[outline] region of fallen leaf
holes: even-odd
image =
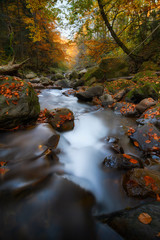
[[[147,213],[142,213],[138,216],[138,220],[142,223],[144,224],[148,224],[152,221],[152,217]]]
[[[130,162],[134,164],[137,164],[139,162],[135,159],[130,159]]]
[[[134,145],[137,147],[139,147],[139,143],[135,141],[134,140]]]
[[[148,144],[152,142],[149,140],[144,141]]]
[[[155,236],[160,237],[160,232]]]

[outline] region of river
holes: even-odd
[[[74,130],[60,134],[60,140],[56,150],[52,157],[48,157],[42,154],[45,150],[45,143],[48,138],[52,136],[53,132],[52,128],[46,123],[41,124],[29,129],[6,133],[7,132],[0,133],[0,161],[8,161],[5,168],[6,173],[0,175],[0,222],[1,226],[0,239],[51,239],[55,240],[72,239],[98,239],[96,240],[115,239],[120,240],[122,238],[110,228],[99,223],[95,220],[95,216],[111,213],[126,208],[138,205],[140,201],[128,198],[122,186],[122,179],[124,171],[114,169],[104,168],[102,163],[105,157],[109,155],[114,154],[107,141],[107,137],[117,137],[126,154],[133,154],[138,156],[138,153],[130,142],[126,134],[127,127],[135,125],[135,120],[123,117],[109,109],[105,109],[89,104],[79,103],[76,97],[63,95],[64,90],[44,90],[40,93],[39,98],[41,109],[47,108],[50,109],[66,107],[74,112],[75,120],[75,125]]]

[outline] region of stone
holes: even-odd
[[[55,149],[57,146],[59,142],[60,136],[60,135],[55,132],[47,141],[44,145],[51,149]]]
[[[28,73],[25,77],[27,78],[25,79],[32,79],[37,77],[37,74],[33,72]]]
[[[122,99],[125,95],[127,93],[127,89],[123,89],[117,93],[113,96],[113,99],[118,102],[118,101],[122,100]]]
[[[125,169],[126,170],[134,168],[139,168],[141,165],[141,160],[138,158],[129,154],[118,154],[114,155],[108,156],[104,159],[103,164],[105,167],[121,169]]]
[[[71,72],[69,76],[70,81],[72,79],[78,79],[79,77],[79,73],[78,75],[77,70],[76,72],[75,70]]]
[[[155,105],[156,105],[157,102],[153,100],[155,99],[149,98],[145,98],[147,99],[143,99],[140,103],[135,106],[137,107],[135,107],[138,112],[141,113],[142,113],[147,109]]]
[[[41,84],[45,86],[47,86],[51,84],[53,84],[53,83],[49,78],[45,77],[41,77],[40,80]]]
[[[123,186],[128,195],[128,196],[132,197],[145,198],[149,197],[153,197],[155,198],[157,194],[160,194],[160,172],[158,171],[151,170],[146,168],[145,169],[139,168],[135,169],[133,169],[125,174],[123,180]]]
[[[79,100],[86,101],[92,101],[93,97],[100,97],[103,93],[104,89],[103,86],[98,86],[98,85],[93,87],[87,88],[89,89],[83,92],[80,92],[76,93],[76,95]]]
[[[135,107],[136,107],[136,105],[131,103],[121,102],[116,102],[118,103],[114,104],[114,110],[115,112],[120,113],[124,116],[127,117],[137,117],[138,113]]]
[[[80,86],[83,86],[85,84],[84,80],[80,79],[77,80],[72,83],[71,82],[71,87],[75,89]]]
[[[37,78],[31,79],[30,82],[33,83],[40,83],[40,78],[38,76]]]
[[[60,73],[55,73],[57,74],[54,74],[51,78],[52,81],[56,81],[59,80],[64,79],[64,75]]]
[[[67,80],[63,79],[64,80],[59,80],[54,83],[55,85],[56,86],[64,88],[69,88],[70,86],[69,82]]]
[[[147,152],[151,152],[156,146],[156,148],[160,148],[160,142],[159,144],[160,137],[160,133],[159,131],[154,125],[150,124],[146,124],[143,126],[139,126],[134,133],[129,136],[132,141],[138,143],[138,146],[142,151]]]
[[[79,79],[83,77],[83,76],[87,71],[87,69],[82,69],[84,70],[79,71],[78,76]]]
[[[23,125],[35,122],[37,119],[39,115],[40,111],[40,107],[38,97],[30,83],[26,82],[19,78],[10,76],[1,76],[0,79],[1,84],[0,87],[0,93],[1,91],[0,98],[0,128],[5,129],[9,129],[14,128],[20,125]],[[4,94],[8,94],[5,97]]]
[[[108,225],[121,235],[124,239],[133,240],[143,240],[141,239],[150,240],[155,240],[159,238],[158,235],[160,231],[159,230],[160,209],[160,202],[155,202],[155,201],[150,203],[144,204],[139,206],[131,209],[122,210],[116,213],[111,214],[107,216],[103,216],[101,220],[104,223]],[[144,224],[140,222],[138,218],[141,213],[146,213],[150,215],[152,219],[151,223],[149,224]]]
[[[60,132],[72,130],[74,127],[74,116],[72,111],[66,108],[59,108],[55,109],[51,112],[48,111],[46,114],[47,118],[48,118],[48,122],[50,123],[53,128]]]
[[[160,128],[160,105],[158,105],[154,108],[150,109],[146,111],[141,115],[139,119],[136,120],[138,124],[144,125],[149,123],[155,125],[159,130]]]
[[[102,106],[107,107],[109,106],[107,105],[112,105],[114,102],[114,100],[111,95],[107,94],[105,94],[101,96],[100,99],[102,103]]]

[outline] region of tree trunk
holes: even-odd
[[[101,15],[108,29],[111,34],[111,35],[115,41],[122,50],[136,63],[138,63],[143,62],[143,58],[139,56],[133,54],[131,53],[130,55],[130,51],[124,44],[117,35],[113,29],[110,23],[109,22],[109,21],[105,12],[102,4],[102,0],[98,0],[98,3],[100,10]]]
[[[9,65],[0,66],[0,74],[4,75],[8,75],[6,74],[10,75],[15,74],[26,62],[30,59],[26,59],[26,60],[18,64],[13,64],[14,59],[13,61],[12,59],[12,61],[7,64]]]

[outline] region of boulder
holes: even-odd
[[[122,210],[116,213],[105,216],[102,217],[102,222],[108,225],[114,229],[117,232],[125,239],[132,240],[144,240],[142,239],[149,240],[154,240],[159,239],[159,229],[160,209],[160,202],[154,202],[148,203],[135,208]],[[146,213],[150,216],[152,221],[148,224],[143,224],[145,223],[140,222],[138,218],[142,213]]]
[[[60,132],[72,130],[74,127],[74,116],[72,111],[66,108],[58,108],[56,109],[55,109],[51,112],[47,112],[46,115],[48,119],[49,124],[50,123],[53,128]]]
[[[36,121],[39,115],[40,111],[40,107],[37,95],[31,85],[31,84],[26,82],[21,79],[16,77],[6,76],[0,76],[0,83],[1,81],[0,88],[0,128],[5,129],[9,129],[14,128],[20,125],[23,125],[34,122]]]
[[[142,151],[146,152],[150,152],[155,148],[160,148],[159,139],[160,141],[160,133],[159,131],[154,125],[150,124],[146,124],[143,126],[139,126],[134,133],[130,135],[131,140],[135,143],[137,144],[134,144],[142,150]]]
[[[128,117],[136,117],[137,115],[138,114],[136,108],[135,110],[136,105],[131,103],[121,102],[119,102],[115,104],[114,107],[114,111],[118,113],[121,113],[123,116]]]
[[[48,147],[50,149],[55,149],[57,146],[59,142],[60,136],[60,135],[56,133],[56,130],[53,135],[46,141],[44,145]]]
[[[70,81],[72,79],[78,79],[79,78],[79,74],[74,70],[74,71],[70,73],[69,77]]]
[[[25,78],[28,79],[32,79],[37,77],[37,74],[33,72],[29,72],[31,73],[26,74]]]
[[[126,154],[117,154],[114,156],[115,155],[108,156],[104,159],[103,164],[106,167],[122,169],[126,169],[139,168],[142,164],[141,165],[141,160],[138,158],[134,156]]]
[[[71,87],[75,89],[80,86],[83,86],[85,84],[84,80],[80,79],[78,79],[76,80],[70,84]]]
[[[87,71],[87,69],[82,69],[84,70],[79,71],[78,76],[79,79],[83,77],[83,76]]]
[[[145,169],[139,168],[136,169],[132,169],[132,170],[127,172],[124,176],[123,183],[124,188],[129,196],[132,197],[144,198],[149,197],[156,197],[157,194],[160,194],[160,172],[158,171],[150,170],[146,168]]]
[[[53,81],[64,79],[64,75],[60,73],[57,73],[55,74],[51,77],[52,82]]]
[[[98,85],[93,87],[87,88],[89,89],[83,92],[80,92],[76,93],[76,95],[79,100],[86,101],[92,101],[93,97],[98,97],[102,96],[104,90],[103,86],[98,86]]]
[[[157,102],[155,101],[151,98],[145,98],[147,99],[143,99],[140,103],[135,106],[137,107],[135,107],[138,112],[141,113],[142,113],[147,109],[155,105],[156,105]]]
[[[47,86],[51,84],[53,84],[53,83],[49,78],[45,77],[41,77],[40,80],[41,84],[45,86]]]
[[[143,71],[139,72],[136,74],[135,75],[132,79],[132,81],[138,83],[136,82],[141,83],[143,84],[144,82],[144,78],[146,78],[146,77],[151,79],[152,78],[157,78],[157,76],[155,72],[156,71]]]
[[[115,94],[114,93],[113,99],[118,102],[119,101],[124,97],[127,92],[127,89],[122,89],[122,90]]]
[[[150,109],[146,111],[141,115],[139,119],[137,119],[137,123],[142,125],[150,123],[154,125],[159,129],[160,129],[160,105],[157,105],[157,107]]]
[[[107,94],[105,94],[101,96],[100,99],[102,103],[102,106],[107,107],[108,105],[112,105],[114,102],[114,100],[111,95]]]
[[[69,88],[70,86],[69,82],[67,80],[63,79],[64,80],[59,80],[54,83],[55,85],[56,86],[64,88]]]
[[[87,82],[94,77],[96,80],[101,81],[106,79],[105,74],[105,72],[101,70],[98,66],[93,66],[95,67],[88,68],[86,73],[84,74],[82,78],[86,83],[88,86]]]
[[[31,79],[30,82],[33,83],[40,83],[40,78],[38,76],[37,78]]]
[[[137,104],[141,101],[146,98],[153,98],[154,100],[158,100],[158,93],[154,85],[150,83],[148,83],[144,84],[145,85],[138,87],[140,88],[134,88],[128,92],[125,98],[126,101],[129,102]]]

